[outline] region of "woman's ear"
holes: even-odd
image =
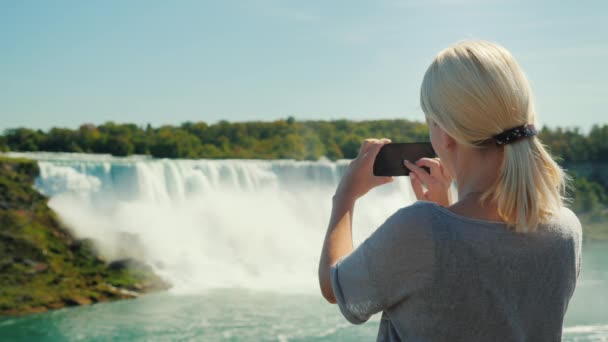
[[[456,140],[447,133],[445,131],[441,130],[443,145],[445,146],[443,146],[446,150],[450,150],[454,148],[456,145]]]

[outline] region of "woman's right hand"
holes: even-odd
[[[452,181],[452,178],[446,171],[438,158],[422,158],[414,163],[405,160],[404,164],[410,171],[410,178],[411,184],[417,199],[422,200],[431,201],[445,207],[450,206],[452,202],[450,189]],[[430,174],[421,167],[428,167],[430,170]],[[423,184],[427,188],[423,189]]]

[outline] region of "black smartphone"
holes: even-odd
[[[430,142],[424,142],[420,143],[393,143],[385,144],[380,150],[374,162],[373,169],[374,176],[409,176],[410,170],[404,166],[403,161],[408,160],[414,162],[421,158],[433,158],[437,156]],[[424,167],[427,172],[429,172],[428,168]]]

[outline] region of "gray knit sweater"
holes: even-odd
[[[341,312],[351,323],[360,324],[368,320],[372,314],[383,311],[377,341],[561,341],[563,319],[570,299],[573,294],[580,269],[582,232],[579,219],[566,207],[548,223],[540,225],[534,233],[516,233],[508,230],[504,223],[480,220],[460,216],[431,202],[419,201],[412,205],[398,210],[352,253],[338,262],[331,270],[332,285]]]

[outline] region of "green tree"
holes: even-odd
[[[64,128],[52,128],[44,137],[41,141],[39,145],[39,149],[44,151],[65,152],[83,152],[83,149],[79,146],[78,141],[78,132],[70,129]]]
[[[0,152],[5,152],[9,151],[9,149],[8,145],[6,141],[6,137],[2,136],[0,136]]]
[[[6,143],[10,150],[17,151],[38,151],[40,143],[45,134],[41,131],[36,131],[31,129],[23,128],[18,128],[14,129],[9,129],[5,131],[5,135]]]
[[[363,140],[362,138],[354,135],[349,135],[344,138],[340,143],[340,148],[343,153],[344,157],[348,159],[352,159],[356,157],[358,153]]]
[[[182,130],[174,129],[170,126],[163,126],[157,133],[153,143],[150,146],[150,151],[153,156],[164,158],[197,158],[201,156],[202,146],[201,142],[197,137]]]
[[[84,124],[79,127],[77,134],[77,137],[76,137],[78,145],[82,148],[83,152],[91,153],[95,151],[94,148],[99,142],[101,135],[99,131],[95,125],[91,124]]]
[[[576,177],[572,185],[573,189],[573,200],[572,210],[578,213],[595,212],[608,205],[608,197],[605,190],[601,184],[589,180],[583,177]]]
[[[105,150],[109,153],[115,156],[127,156],[133,154],[134,150],[134,146],[127,136],[121,135],[112,135],[108,136],[105,142],[106,145]]]

